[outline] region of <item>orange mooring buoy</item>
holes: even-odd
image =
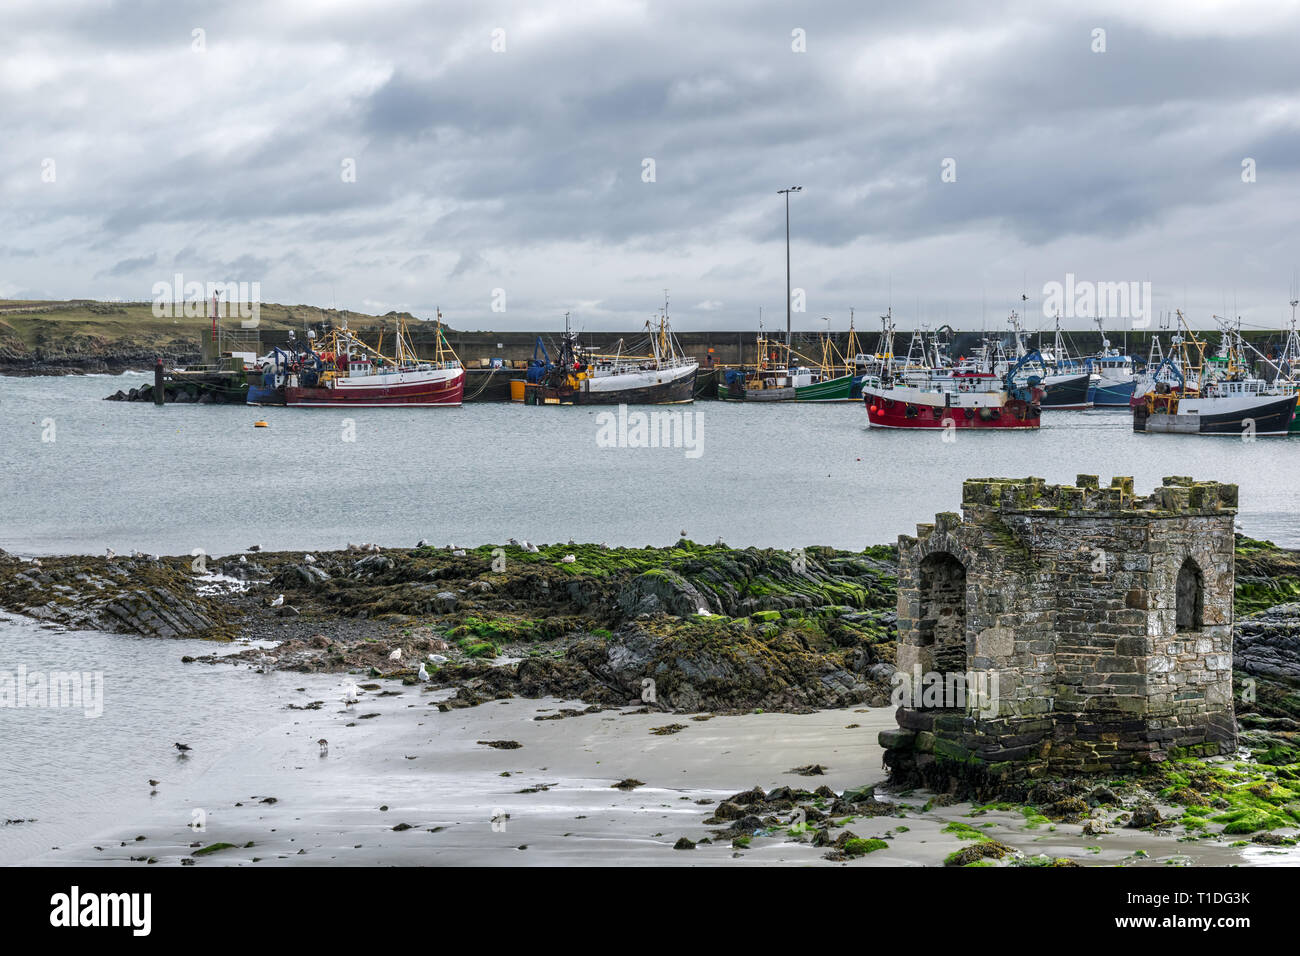
[[[260,420],[254,423],[254,427],[258,428],[262,428],[269,427],[267,422],[263,420]]]

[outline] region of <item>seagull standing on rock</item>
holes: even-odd
[[[316,564],[316,558],[311,554],[309,553],[304,555],[304,562],[308,564]]]
[[[421,681],[427,681],[431,678],[423,662],[422,661],[418,673],[418,679]]]
[[[284,595],[281,593],[274,599],[270,603],[270,607],[281,607],[284,603]]]
[[[391,652],[388,656],[388,659],[392,661],[400,661],[402,655],[402,651],[400,647]]]

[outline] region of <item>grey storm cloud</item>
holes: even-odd
[[[193,281],[259,281],[264,299],[443,314],[462,327],[551,328],[570,310],[587,328],[637,328],[670,289],[678,327],[752,328],[757,310],[784,311],[784,207],[777,188],[804,185],[791,204],[794,284],[808,293],[803,328],[895,306],[902,323],[942,320],[968,324],[1005,311],[1067,272],[1102,281],[1152,280],[1159,309],[1182,307],[1199,320],[1231,299],[1250,322],[1278,323],[1298,265],[1293,225],[1300,210],[1300,65],[1292,52],[1300,15],[1297,3],[1103,2],[1080,5],[1055,0],[889,4],[630,0],[328,4],[133,1],[107,5],[11,0],[0,14],[8,52],[0,68],[0,229],[0,296],[144,298],[178,269]],[[507,290],[507,312],[490,310],[495,289]],[[1244,160],[1254,161],[1255,182],[1242,182]],[[955,182],[940,178],[944,161],[954,162]]]

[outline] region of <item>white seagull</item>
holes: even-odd
[[[430,677],[423,662],[422,662],[419,669],[418,678],[421,681],[428,681]]]
[[[392,661],[400,661],[402,654],[401,648],[397,648],[388,655],[388,659]]]
[[[270,603],[270,607],[281,607],[284,603],[284,595],[281,593],[274,599]]]
[[[304,555],[304,561],[309,564],[313,564],[316,563],[316,558],[311,554],[309,553]]]

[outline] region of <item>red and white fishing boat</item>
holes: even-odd
[[[1028,374],[1023,384],[1016,378],[1036,361],[1041,372],[1041,356],[1031,351],[1001,376],[977,362],[962,362],[950,369],[935,370],[927,381],[883,383],[878,380],[863,383],[863,393],[869,426],[877,428],[938,429],[1037,429],[1040,425],[1042,400],[1045,394],[1041,374]]]
[[[439,321],[436,333],[435,357],[431,362],[417,358],[403,319],[399,323],[395,356],[390,358],[361,341],[346,325],[329,333],[322,344],[288,369],[284,387],[285,405],[304,407],[421,407],[458,406],[462,404],[466,372],[445,340]]]

